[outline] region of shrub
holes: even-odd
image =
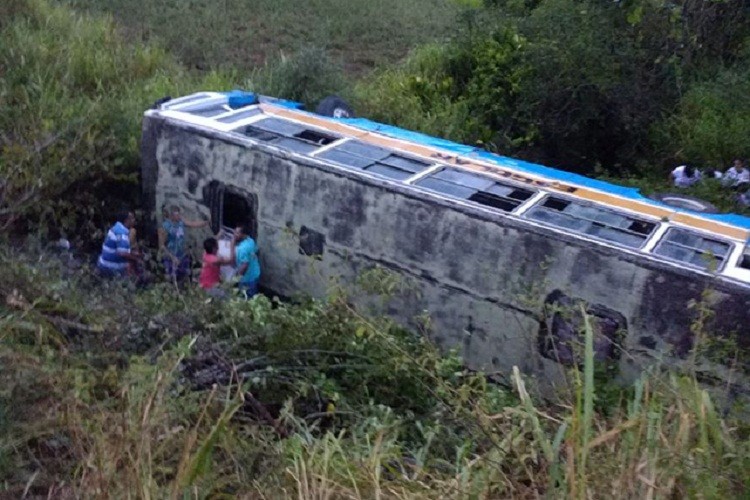
[[[106,216],[119,208],[118,204],[133,204],[138,192],[138,139],[142,112],[159,97],[184,93],[202,86],[200,80],[188,77],[159,47],[125,44],[110,20],[77,15],[66,9],[41,0],[14,0],[9,19],[5,17],[0,35],[0,66],[4,68],[0,83],[0,178],[0,228],[17,227],[21,224],[34,229],[40,221],[89,236],[107,223]],[[228,77],[221,77],[222,86],[231,88]]]
[[[341,64],[337,62],[323,49],[319,47],[306,47],[290,56],[281,56],[256,69],[252,72],[247,85],[258,92],[268,95],[299,101],[307,105],[308,109],[314,109],[318,102],[328,95],[341,93],[345,88],[347,84]]]
[[[712,78],[697,82],[681,97],[676,113],[663,125],[667,131],[666,139],[671,146],[672,155],[685,157],[703,165],[722,169],[730,165],[733,158],[750,156],[750,69],[737,68],[724,70]]]

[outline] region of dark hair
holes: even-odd
[[[684,171],[687,177],[693,177],[695,172],[695,167],[694,167],[690,165],[686,165]]]
[[[132,210],[128,209],[122,209],[116,213],[116,222],[125,223],[129,216],[132,212]]]
[[[203,247],[206,253],[210,254],[214,254],[217,252],[218,248],[218,243],[216,239],[212,237],[208,237],[210,238],[205,239],[203,243]]]
[[[239,226],[241,230],[243,235],[247,237],[252,237],[253,227],[249,224],[243,224]]]

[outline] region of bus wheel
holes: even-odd
[[[699,198],[679,193],[661,193],[649,195],[649,198],[673,207],[691,210],[696,212],[709,213],[719,213],[719,209],[712,204]]]
[[[355,115],[348,103],[338,96],[333,95],[324,98],[318,105],[315,111],[319,115],[337,118],[353,118]]]

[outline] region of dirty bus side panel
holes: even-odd
[[[174,202],[180,204],[188,215],[209,217],[212,202],[204,197],[209,183],[221,183],[257,200],[257,233],[263,271],[261,284],[287,297],[302,293],[323,296],[332,280],[351,285],[367,270],[379,265],[397,273],[403,284],[384,310],[406,326],[420,329],[425,310],[430,315],[430,336],[444,348],[459,347],[469,366],[507,373],[514,364],[542,379],[557,380],[567,363],[557,347],[565,342],[539,338],[543,335],[569,336],[576,322],[554,314],[555,305],[576,304],[582,299],[600,324],[599,355],[612,358],[623,377],[630,378],[645,364],[668,355],[679,364],[693,345],[687,303],[699,300],[708,282],[694,273],[537,227],[515,219],[460,206],[399,186],[365,177],[235,137],[166,122],[161,118],[147,115],[144,125],[144,181],[153,179],[153,187],[144,185],[144,195],[152,197],[151,208]],[[750,298],[744,289],[715,283],[714,305],[723,332],[735,331],[750,321]],[[358,295],[362,307],[375,307],[382,302]],[[619,345],[627,349],[630,355],[618,356]],[[745,335],[742,348],[750,351]]]

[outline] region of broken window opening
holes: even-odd
[[[257,196],[232,187],[228,187],[221,183],[214,181],[208,185],[208,192],[204,191],[204,196],[209,205],[211,212],[211,230],[215,234],[223,230],[231,235],[238,226],[247,225],[251,228],[251,237],[257,238]]]
[[[545,200],[542,206],[558,211],[562,211],[570,205],[570,201],[562,199],[550,197]]]
[[[345,167],[366,171],[380,176],[398,180],[404,180],[429,167],[432,163],[399,154],[380,147],[354,140],[350,140],[320,154],[316,157],[335,162]]]
[[[511,212],[519,206],[524,201],[532,197],[535,191],[498,181],[491,178],[457,169],[447,167],[414,183],[414,185],[436,191],[442,194],[470,201],[484,206],[498,209],[505,212]]]
[[[664,236],[655,247],[652,253],[702,269],[716,271],[720,269],[730,252],[731,246],[728,242],[706,237],[698,233],[684,229],[672,227],[668,229]]]
[[[323,146],[338,140],[339,136],[322,132],[302,125],[277,118],[266,118],[235,130],[250,138],[269,143],[288,150],[302,154],[308,154]]]
[[[322,146],[327,145],[333,142],[338,139],[336,137],[312,130],[306,129],[301,132],[297,133],[294,137],[304,140],[308,142]]]
[[[251,221],[251,208],[250,203],[247,198],[226,191],[223,198],[222,217],[222,226],[233,229]]]
[[[634,217],[612,210],[549,195],[542,203],[534,207],[524,215],[528,218],[577,233],[590,236],[631,248],[640,248],[657,227],[657,223]]]
[[[520,204],[489,193],[478,191],[469,197],[468,200],[487,206],[509,212],[516,208]]]

